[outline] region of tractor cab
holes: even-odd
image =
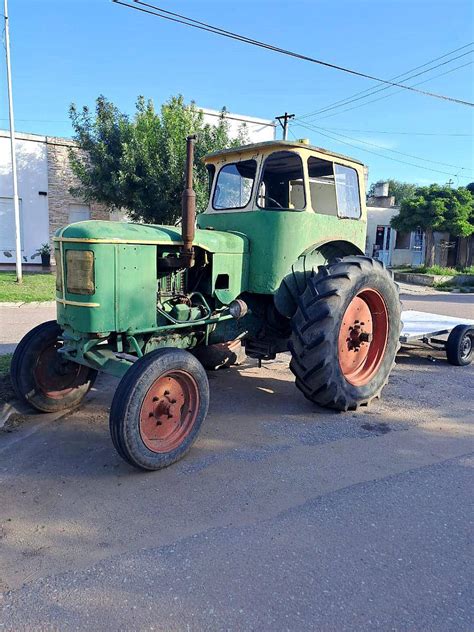
[[[271,141],[212,153],[205,158],[210,184],[210,197],[206,213],[225,213],[239,211],[304,211],[345,219],[365,219],[363,203],[364,166],[358,161],[320,148],[312,147],[305,142]]]
[[[235,232],[245,235],[249,241],[249,291],[261,294],[275,294],[282,314],[290,316],[295,307],[294,300],[283,299],[280,290],[283,281],[302,261],[313,266],[321,265],[336,256],[362,254],[365,247],[366,223],[364,165],[358,161],[302,142],[272,141],[215,152],[204,157],[209,175],[209,201],[206,211],[198,215],[197,224],[199,228]]]

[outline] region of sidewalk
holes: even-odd
[[[13,352],[18,342],[27,332],[40,323],[56,318],[56,307],[55,302],[49,302],[47,303],[38,303],[4,304],[0,304],[0,354],[10,353]]]

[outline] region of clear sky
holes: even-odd
[[[72,135],[67,113],[70,102],[92,105],[98,94],[104,94],[126,112],[132,113],[137,94],[153,98],[157,106],[177,92],[201,106],[268,118],[287,112],[302,116],[377,85],[373,82],[158,19],[103,0],[9,0],[15,109],[18,130],[49,135]],[[474,41],[472,4],[470,0],[238,0],[155,0],[163,7],[282,47],[388,79]],[[314,130],[295,125],[290,129],[296,138],[307,137],[315,144],[360,158],[370,167],[369,179],[394,178],[423,184],[452,181],[458,186],[474,180],[473,143],[473,108],[391,88],[374,97],[391,96],[354,109],[344,110],[364,103],[368,98],[303,121],[324,129]],[[420,88],[474,102],[473,65],[469,65],[421,84]],[[472,53],[412,80],[413,84],[474,61]],[[0,127],[7,127],[6,77],[3,62],[0,77],[1,92]],[[469,51],[468,47],[435,63],[439,63]],[[396,161],[414,162],[419,168]]]

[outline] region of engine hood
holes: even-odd
[[[171,245],[183,245],[180,227],[121,222],[90,220],[72,224],[60,229],[56,233],[55,241],[86,243],[112,243]],[[246,236],[240,233],[214,230],[210,229],[197,229],[193,245],[214,253],[229,253],[236,254],[248,252],[248,240]]]

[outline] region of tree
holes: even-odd
[[[416,189],[413,196],[402,201],[399,214],[392,219],[391,226],[400,232],[410,232],[420,228],[425,231],[425,243],[426,249],[425,262],[428,267],[434,264],[434,231],[449,231],[453,236],[468,237],[474,233],[473,211],[474,207],[474,197],[468,189],[463,187],[454,190],[448,186],[433,184],[427,187],[420,187]]]
[[[138,97],[135,114],[130,118],[104,97],[100,96],[96,101],[95,113],[85,107],[79,110],[73,103],[69,109],[78,149],[71,148],[69,156],[72,169],[79,183],[71,189],[72,193],[88,201],[103,203],[110,209],[126,209],[133,220],[151,223],[174,224],[180,216],[186,154],[186,135],[197,133],[198,138],[195,150],[195,187],[197,210],[203,210],[207,204],[208,186],[207,172],[201,158],[207,153],[246,142],[245,128],[241,128],[237,138],[230,139],[225,108],[216,127],[204,123],[202,112],[197,109],[194,103],[186,105],[182,96],[173,97],[156,112],[152,101]]]
[[[412,196],[417,188],[418,185],[413,183],[404,182],[392,179],[388,179],[389,187],[389,196],[395,196],[395,204],[399,205],[403,200]],[[368,193],[368,197],[374,196],[375,192],[375,188],[377,185],[387,181],[381,180],[371,184]]]

